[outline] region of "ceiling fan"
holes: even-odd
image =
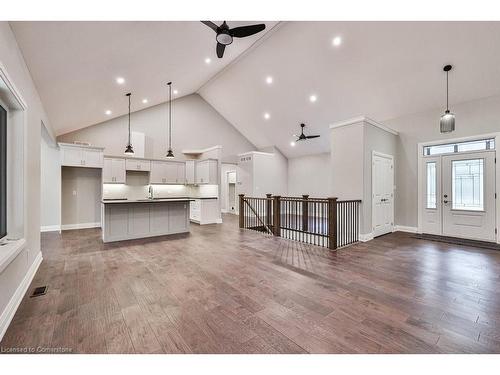
[[[244,26],[236,27],[230,29],[225,20],[222,25],[218,26],[214,23],[210,21],[200,21],[204,24],[209,27],[216,32],[216,40],[217,42],[216,51],[218,58],[222,58],[224,53],[225,47],[233,42],[233,37],[240,38],[247,37],[255,34],[265,29],[265,24],[259,24]]]
[[[301,129],[301,134],[297,136],[295,134],[292,136],[297,137],[297,138],[295,142],[302,141],[306,140],[320,137],[320,135],[314,135],[306,136],[304,133],[304,129],[306,125],[302,123],[301,125],[300,123]]]

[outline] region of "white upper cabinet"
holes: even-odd
[[[103,177],[103,183],[126,183],[126,160],[119,158],[104,158]]]
[[[151,169],[151,162],[148,160],[143,160],[137,159],[139,160],[131,159],[126,159],[126,170],[137,171],[150,171]]]
[[[166,169],[166,182],[170,184],[181,183],[178,179],[178,163],[168,162],[167,162],[165,167]],[[181,182],[184,183],[184,181]]]
[[[167,179],[166,162],[160,161],[151,161],[150,183],[153,184],[163,184],[167,183]]]
[[[217,160],[208,159],[206,160],[196,162],[196,167],[195,180],[197,184],[218,184],[218,174],[217,172],[218,168],[218,164]]]
[[[185,163],[181,162],[154,161],[153,161],[151,163],[150,184],[186,184],[185,169]]]
[[[103,168],[103,148],[84,146],[77,145],[71,144],[59,143],[61,151],[61,165],[64,166],[83,167],[94,168]]]

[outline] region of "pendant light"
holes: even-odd
[[[172,140],[172,86],[172,82],[168,82],[167,84],[169,89],[169,99],[168,120],[168,152],[167,150],[166,158],[174,158],[174,154],[173,154],[171,142]]]
[[[131,93],[127,93],[126,95],[128,98],[128,143],[127,145],[124,153],[127,155],[133,155],[134,151],[131,142],[131,97]]]
[[[446,65],[443,69],[446,73],[446,108],[445,113],[441,116],[440,123],[440,133],[449,133],[455,131],[455,115],[450,112],[448,102],[449,102],[448,97],[449,96],[448,91],[448,72],[452,69],[452,65]]]

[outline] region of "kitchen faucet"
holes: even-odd
[[[154,194],[152,185],[149,185],[149,189],[148,190],[149,194],[148,199],[155,199],[153,198]]]

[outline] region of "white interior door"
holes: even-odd
[[[495,241],[495,220],[495,151],[485,151],[476,153],[468,153],[442,156],[442,187],[443,235],[448,236],[490,241]]]
[[[393,213],[394,202],[393,195],[394,181],[393,156],[374,153],[372,157],[372,224],[374,236],[379,236],[393,231]]]

